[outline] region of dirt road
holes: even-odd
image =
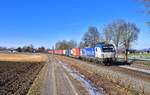
[[[69,74],[63,67],[56,58],[52,57],[50,57],[50,61],[51,61],[48,65],[48,71],[46,76],[45,77],[43,88],[41,91],[41,95],[89,95],[89,93],[83,86],[80,82],[76,80],[70,75]]]

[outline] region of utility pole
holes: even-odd
[[[54,56],[54,46],[52,46],[53,53],[52,53]]]

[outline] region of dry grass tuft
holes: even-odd
[[[101,74],[102,76],[99,75],[99,71],[94,68],[89,67],[91,68],[89,68],[85,65],[77,63],[74,61],[67,59],[69,58],[63,57],[58,56],[58,58],[68,64],[72,67],[76,69],[78,71],[83,75],[85,76],[85,78],[91,81],[92,81],[92,82],[98,89],[102,87],[104,91],[105,94],[106,92],[106,95],[131,95],[131,93],[130,92],[125,90],[121,87],[118,85],[119,84],[120,81],[116,80],[118,81],[114,80],[118,83],[117,85],[116,83],[110,81],[111,79],[112,81],[111,76],[112,78],[111,73],[107,72],[106,71],[104,75],[104,72],[100,72],[103,74]],[[110,80],[108,80],[109,78]]]
[[[141,77],[143,78],[137,77],[136,72],[132,72],[128,70],[116,69],[118,70],[105,69],[105,67],[101,66],[102,67],[97,67],[97,65],[86,64],[88,63],[86,62],[81,61],[66,57],[60,56],[56,56],[61,60],[62,60],[72,66],[78,68],[76,67],[80,68],[79,71],[81,70],[84,71],[83,74],[84,75],[94,83],[95,85],[103,87],[109,95],[122,95],[124,94],[119,94],[120,92],[125,94],[123,95],[150,95],[149,80],[144,78],[147,78],[145,77]],[[87,71],[92,73],[90,74],[95,75],[91,77],[87,74],[84,73],[87,72]],[[98,81],[96,80],[97,78],[98,80]],[[100,81],[100,85],[99,83]],[[109,87],[108,85],[109,83]],[[127,73],[124,73],[125,72]],[[87,75],[89,76],[86,76]],[[140,81],[141,80],[143,81]]]

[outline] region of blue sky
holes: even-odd
[[[36,47],[41,46],[45,46],[49,48],[50,48],[54,45],[56,41],[65,39],[66,40],[72,40],[70,39],[76,40],[79,42],[82,38],[83,35],[87,30],[89,26],[96,26],[99,30],[99,32],[102,32],[103,27],[114,20],[119,19],[123,19],[127,21],[135,23],[139,27],[141,31],[140,32],[138,41],[136,41],[133,48],[141,49],[150,47],[150,32],[148,33],[149,28],[145,25],[145,23],[148,19],[145,17],[147,16],[140,12],[143,10],[143,6],[135,0],[1,0],[0,3],[0,46],[15,47],[27,45],[32,44]]]

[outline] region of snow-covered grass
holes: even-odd
[[[81,83],[86,89],[89,93],[91,95],[104,95],[104,92],[102,88],[101,87],[101,92],[96,89],[98,88],[95,88],[92,84],[90,80],[86,80],[84,76],[85,75],[82,75],[77,71],[75,69],[71,69],[71,67],[69,67],[69,65],[60,61],[59,62],[63,67],[72,77],[81,82]]]

